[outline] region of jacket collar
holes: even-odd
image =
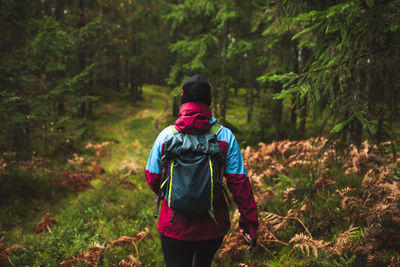
[[[181,105],[178,119],[174,123],[175,128],[180,132],[192,134],[200,134],[206,132],[210,128],[211,124],[215,122],[215,118],[212,118],[212,113],[210,109],[206,104],[195,102],[189,102]]]

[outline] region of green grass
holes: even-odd
[[[58,222],[51,228],[51,232],[43,232],[39,234],[33,234],[34,222],[38,222],[42,213],[37,211],[26,217],[22,216],[6,233],[6,244],[23,244],[30,249],[16,249],[12,255],[11,260],[15,266],[36,266],[43,263],[49,266],[56,266],[63,260],[68,259],[84,251],[88,251],[90,245],[100,244],[105,246],[121,236],[129,236],[136,232],[143,231],[147,226],[153,237],[138,244],[139,256],[133,247],[123,248],[113,248],[104,253],[102,261],[103,266],[116,265],[128,255],[138,256],[143,264],[147,266],[162,266],[163,262],[156,225],[156,221],[153,216],[156,197],[147,185],[144,175],[144,167],[152,145],[158,133],[154,128],[154,122],[163,112],[165,101],[161,96],[169,96],[167,88],[150,86],[145,86],[143,90],[145,99],[135,104],[130,104],[127,96],[122,94],[117,96],[111,101],[100,106],[93,112],[96,119],[89,123],[89,135],[91,143],[98,143],[104,141],[114,141],[105,150],[105,156],[98,159],[100,164],[105,170],[105,174],[101,177],[92,181],[93,188],[77,194],[60,195],[53,205],[46,202],[47,198],[39,198],[40,192],[34,191],[33,197],[35,205],[41,206],[40,211],[46,210],[54,214],[54,219]],[[135,184],[137,188],[124,188],[117,181],[130,170],[134,172],[125,179]],[[165,126],[170,118],[166,115],[160,119],[160,129]],[[27,218],[36,220],[28,225],[21,222]],[[86,150],[84,157],[89,159],[94,152]],[[34,183],[31,187],[37,188]]]
[[[57,224],[53,227],[51,233],[44,232],[37,235],[29,234],[15,241],[27,245],[30,250],[20,250],[20,254],[15,255],[12,260],[17,266],[26,265],[38,265],[44,263],[54,267],[63,260],[73,257],[83,251],[87,251],[91,244],[99,244],[105,246],[121,236],[129,236],[136,232],[144,231],[145,227],[149,227],[153,236],[157,236],[154,222],[151,210],[153,194],[141,186],[141,175],[136,175],[132,180],[138,184],[138,188],[133,190],[125,189],[114,183],[104,184],[100,183],[92,189],[82,192],[74,199],[70,201],[68,206],[56,215]],[[137,245],[141,256],[159,252],[162,256],[157,239],[150,239]],[[124,253],[120,252],[120,258],[113,252],[119,249],[112,249],[108,258],[109,263],[116,264],[125,257],[130,254],[137,256],[135,251],[131,248],[126,248]],[[161,265],[161,259],[146,257],[139,258],[146,264],[154,263]]]
[[[241,128],[241,127],[246,125],[247,123],[247,113],[246,96],[247,92],[245,88],[242,88],[238,89],[237,97],[230,97],[228,100],[227,104],[226,119],[227,121],[234,124],[236,128]],[[234,95],[234,91],[232,89],[230,93],[232,96]]]

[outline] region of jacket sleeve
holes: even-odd
[[[145,171],[145,176],[148,183],[151,189],[152,189],[157,195],[159,190],[161,177],[161,158],[163,151],[163,147],[164,141],[168,136],[168,128],[166,128],[159,134],[155,142],[154,143],[148,159]]]
[[[229,141],[229,145],[226,157],[226,162],[225,175],[228,187],[240,212],[239,226],[255,240],[257,239],[258,217],[257,207],[244,163],[242,155],[238,144],[232,132]]]

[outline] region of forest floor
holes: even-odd
[[[95,119],[89,126],[91,139],[85,153],[71,157],[71,164],[90,169],[91,166],[100,170],[90,182],[89,189],[66,195],[61,198],[51,197],[51,204],[44,202],[35,202],[40,208],[34,210],[29,218],[29,222],[24,221],[29,217],[20,216],[14,227],[0,231],[4,237],[6,244],[22,244],[29,249],[16,248],[8,261],[2,264],[11,263],[16,266],[25,265],[36,266],[44,263],[48,266],[56,266],[63,261],[74,263],[85,262],[82,257],[85,251],[90,252],[93,246],[100,246],[105,249],[107,245],[112,246],[113,242],[122,242],[122,246],[117,245],[102,255],[102,262],[106,266],[119,264],[122,260],[129,261],[129,254],[147,266],[162,266],[162,255],[158,241],[157,222],[154,218],[155,202],[156,197],[147,185],[144,175],[145,165],[153,143],[160,130],[168,124],[170,104],[167,88],[146,85],[143,89],[143,100],[133,105],[129,103],[127,95],[123,95],[107,104],[99,105],[94,112]],[[155,237],[146,242],[134,238],[136,234]],[[135,245],[128,246],[121,240],[117,240],[122,237],[129,237],[128,241],[134,241]],[[43,231],[37,231],[39,225],[47,228]],[[46,213],[51,215],[46,217]]]
[[[127,93],[115,94],[111,100],[98,104],[94,112],[94,118],[88,124],[87,140],[83,142],[79,153],[72,153],[63,164],[51,159],[35,157],[29,162],[16,162],[0,170],[2,186],[0,190],[0,266],[83,266],[164,266],[154,213],[156,205],[156,197],[147,184],[144,174],[145,165],[153,143],[161,129],[173,122],[168,88],[157,86],[144,86],[143,91],[143,100],[132,104]],[[387,153],[383,155],[376,146],[364,142],[360,149],[350,146],[347,154],[339,153],[332,148],[319,155],[326,139],[316,137],[305,140],[283,140],[260,145],[256,148],[244,147],[242,151],[259,211],[258,246],[249,252],[239,228],[239,212],[232,210],[232,227],[215,259],[214,266],[400,266],[399,228],[400,160]],[[235,122],[234,126],[242,128],[245,123],[245,101],[231,104],[230,120]]]

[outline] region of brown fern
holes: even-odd
[[[66,267],[73,266],[80,261],[84,261],[82,262],[87,266],[96,266],[98,265],[98,261],[100,257],[106,248],[105,247],[98,244],[95,244],[90,247],[88,252],[83,252],[76,256],[68,260],[65,260],[60,263],[60,265]]]
[[[236,232],[236,234],[232,235],[225,235],[224,240],[217,258],[221,261],[228,255],[231,257],[234,257],[239,254],[245,251],[246,249],[246,245],[243,236],[244,235],[240,232]]]
[[[353,227],[353,225],[351,225],[348,230],[338,235],[337,239],[335,243],[332,248],[332,249],[336,254],[341,255],[346,251],[350,250],[350,249],[354,248],[354,245],[352,241],[352,238],[354,238],[356,231],[360,228],[358,227]]]
[[[113,241],[105,246],[99,244],[91,245],[88,252],[83,252],[75,256],[70,259],[62,261],[60,265],[65,267],[74,266],[77,262],[82,261],[88,266],[97,266],[98,261],[104,251],[111,249],[114,247],[127,247],[132,246],[136,249],[137,256],[135,259],[132,255],[132,258],[128,257],[128,260],[123,262],[121,260],[120,264],[137,264],[135,265],[122,265],[125,266],[141,266],[139,259],[139,250],[136,244],[142,241],[146,238],[150,238],[151,236],[148,228],[145,228],[145,230],[140,232],[135,233],[131,236],[123,236]]]
[[[101,157],[103,157],[105,154],[104,147],[109,145],[113,143],[114,142],[106,141],[99,144],[92,144],[90,141],[86,146],[86,148],[91,148],[95,150],[95,152],[96,156]]]
[[[15,249],[19,248],[23,249],[27,249],[27,247],[23,245],[14,245],[10,247],[7,248],[7,247],[3,241],[4,241],[5,237],[4,236],[0,238],[0,265],[1,267],[4,263],[6,259],[7,259],[9,263],[13,266],[14,266],[10,258],[11,255]]]
[[[51,232],[50,226],[56,223],[56,220],[52,218],[54,216],[50,213],[45,213],[42,218],[40,223],[36,224],[34,231],[35,234],[42,233],[40,232],[46,231]]]
[[[293,244],[292,252],[298,248],[300,248],[301,252],[308,257],[310,257],[310,249],[316,259],[318,256],[318,250],[329,251],[329,245],[333,242],[327,242],[323,240],[315,240],[310,236],[300,233],[301,234],[297,234],[293,237],[290,239],[289,243]]]
[[[138,258],[133,257],[135,256],[129,255],[127,258],[120,261],[119,264],[120,265],[123,267],[141,267],[142,265]]]

